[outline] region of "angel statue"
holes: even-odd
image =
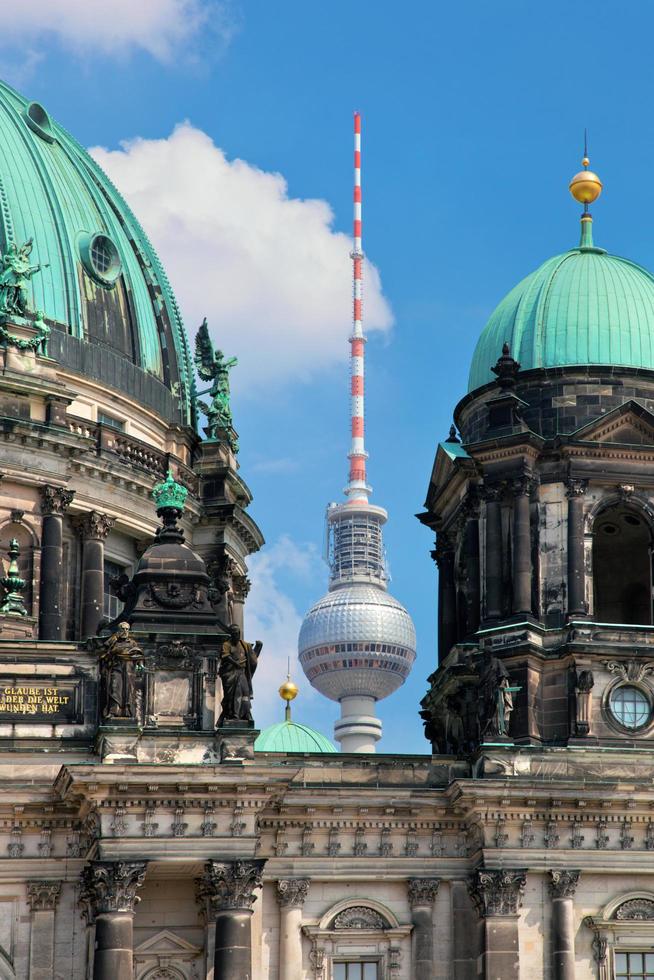
[[[4,254],[0,259],[0,312],[22,316],[30,310],[27,293],[27,286],[32,277],[43,268],[48,266],[43,264],[30,265],[30,256],[33,246],[33,241],[31,237],[26,243],[19,247],[13,242],[9,243]]]
[[[226,359],[221,350],[214,350],[208,331],[207,319],[205,317],[195,339],[195,365],[201,380],[212,382],[211,387],[199,393],[197,397],[207,394],[212,398],[210,404],[198,400],[198,407],[207,417],[208,424],[205,430],[210,439],[218,438],[219,430],[222,437],[226,438],[233,452],[238,452],[238,445],[234,431],[230,401],[230,389],[229,372],[237,363],[237,357]]]

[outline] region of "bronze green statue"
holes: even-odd
[[[27,290],[28,285],[33,276],[43,268],[48,267],[41,264],[30,265],[30,257],[33,246],[33,239],[30,239],[20,247],[13,242],[9,243],[4,253],[0,259],[0,313],[22,316],[30,312]]]
[[[251,704],[253,695],[252,678],[257,668],[262,646],[261,640],[253,645],[241,639],[241,632],[239,626],[233,625],[229,629],[229,638],[222,645],[218,672],[222,683],[223,693],[220,717],[217,724],[219,728],[226,722],[252,722]]]
[[[224,438],[234,452],[238,452],[238,445],[233,427],[233,422],[230,401],[230,387],[229,372],[237,363],[237,357],[226,358],[221,350],[214,348],[209,333],[207,319],[205,318],[196,336],[195,345],[195,365],[201,380],[212,382],[211,387],[199,393],[197,398],[208,393],[212,401],[208,404],[198,400],[198,406],[207,418],[207,426],[205,430],[210,439]]]

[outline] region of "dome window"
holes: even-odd
[[[91,277],[105,286],[113,286],[121,273],[122,267],[117,247],[109,236],[103,233],[92,235],[83,235],[80,240],[80,254],[84,267]]]
[[[54,142],[54,137],[51,120],[48,113],[40,103],[36,102],[31,102],[24,111],[26,122],[30,129],[47,142]]]
[[[642,690],[634,686],[628,685],[621,685],[612,692],[609,703],[611,712],[616,720],[627,729],[634,730],[644,727],[648,723],[651,713],[650,701]]]

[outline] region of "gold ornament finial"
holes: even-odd
[[[278,688],[280,697],[286,702],[285,713],[285,722],[291,722],[291,711],[290,702],[296,698],[299,691],[299,689],[295,683],[291,681],[290,674],[290,656],[288,659],[288,669],[286,681]]]
[[[584,136],[584,154],[581,162],[584,169],[575,175],[570,182],[569,187],[570,192],[574,199],[583,204],[586,212],[588,209],[588,205],[594,202],[601,194],[603,185],[598,175],[588,169],[590,162],[587,147],[587,132],[585,129]]]

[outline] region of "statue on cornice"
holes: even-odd
[[[0,313],[22,316],[30,312],[27,290],[27,286],[34,275],[47,265],[40,264],[30,265],[30,256],[33,246],[33,239],[30,239],[20,247],[13,242],[9,243],[4,254],[0,257]]]
[[[233,625],[229,627],[229,639],[223,642],[218,671],[222,683],[223,695],[221,706],[221,714],[217,724],[219,728],[226,722],[252,722],[251,704],[253,692],[252,679],[257,667],[262,644],[259,640],[253,645],[241,639],[241,632],[239,626]]]
[[[224,438],[234,453],[238,452],[238,445],[233,427],[233,421],[230,402],[230,387],[229,372],[238,363],[236,357],[226,358],[221,350],[214,348],[209,333],[207,319],[205,318],[196,336],[195,345],[195,365],[201,380],[212,382],[211,387],[200,393],[197,397],[208,393],[211,399],[210,405],[198,400],[198,406],[208,419],[205,431],[210,439]]]
[[[514,708],[513,694],[520,690],[520,687],[513,686],[506,666],[497,658],[485,650],[480,672],[478,716],[481,740],[489,737],[508,736],[510,718]]]
[[[114,632],[104,641],[103,650],[100,656],[100,666],[102,682],[102,699],[101,712],[103,720],[108,721],[115,719],[133,719],[138,722],[141,715],[141,686],[139,682],[144,668],[142,651],[136,642],[130,635],[130,627],[128,623],[122,621]]]

